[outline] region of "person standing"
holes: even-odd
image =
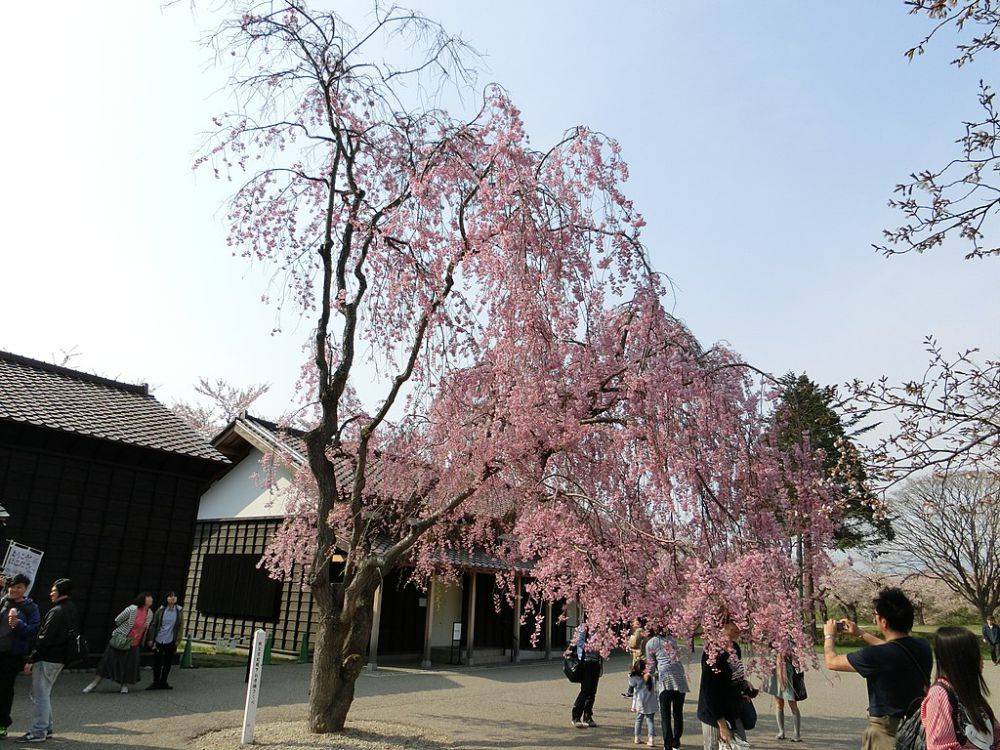
[[[634,744],[640,744],[642,727],[645,722],[647,732],[647,745],[653,747],[655,743],[655,716],[658,706],[655,681],[647,668],[645,660],[640,658],[633,663],[630,674],[629,689],[632,699],[632,710],[635,714],[634,727]]]
[[[791,742],[801,742],[801,716],[798,706],[794,686],[795,672],[793,663],[789,657],[778,654],[775,661],[775,666],[762,688],[764,692],[772,696],[775,704],[775,714],[778,731],[775,739],[782,740],[786,739],[785,722],[785,714],[784,710],[786,702],[792,715],[793,734],[791,738]]]
[[[628,648],[631,654],[631,661],[633,666],[639,660],[644,658],[646,644],[648,640],[648,636],[639,619],[637,618],[632,621],[632,631],[628,640]]]
[[[116,624],[96,671],[96,678],[83,689],[83,693],[91,693],[104,678],[119,683],[121,694],[128,694],[128,685],[133,685],[140,681],[140,648],[146,639],[146,633],[152,619],[151,612],[153,597],[147,591],[137,596],[133,604],[125,608],[116,618]]]
[[[38,607],[26,594],[31,582],[29,578],[21,573],[6,581],[7,594],[0,600],[0,737],[5,737],[12,722],[11,711],[14,694],[14,685],[17,675],[23,671],[32,641],[38,631],[41,620]]]
[[[922,703],[920,716],[925,736],[927,750],[1000,750],[1000,724],[988,701],[989,693],[983,675],[983,661],[978,642],[973,634],[963,627],[940,627],[934,641],[934,655],[937,666],[937,680],[930,688]]]
[[[166,596],[165,603],[158,608],[153,616],[152,623],[148,631],[149,638],[146,645],[153,651],[153,682],[147,690],[172,689],[167,681],[178,645],[183,633],[184,621],[183,610],[177,603],[177,594],[173,591],[169,591]]]
[[[590,636],[586,624],[582,624],[577,627],[570,645],[564,654],[568,656],[575,651],[579,663],[580,689],[572,709],[571,715],[572,725],[578,728],[597,727],[593,717],[593,709],[602,667],[600,653],[590,647]]]
[[[53,605],[46,614],[38,633],[33,651],[29,654],[25,671],[30,671],[32,677],[31,698],[33,705],[32,723],[30,729],[16,741],[21,742],[44,742],[53,734],[51,691],[56,680],[66,664],[71,660],[70,656],[73,650],[71,641],[78,632],[79,624],[76,607],[71,598],[73,586],[69,579],[59,579],[54,582],[50,591],[50,599]]]
[[[751,698],[744,666],[741,661],[742,655],[740,647],[736,640],[739,636],[740,628],[730,620],[723,626],[727,641],[722,651],[715,655],[714,662],[705,651],[700,662],[702,666],[697,715],[702,724],[703,750],[718,750],[723,743],[733,743],[735,738],[743,745],[747,744],[746,730],[743,720],[745,709],[744,703]]]
[[[983,640],[987,645],[993,665],[1000,664],[1000,627],[993,616],[991,615],[986,618],[986,622],[982,629],[982,634]]]
[[[661,728],[665,750],[680,748],[683,731],[683,708],[685,696],[689,689],[686,673],[680,654],[678,643],[661,628],[646,643],[646,660],[650,670],[656,675]]]
[[[882,589],[874,600],[875,623],[883,637],[878,637],[860,630],[856,623],[845,619],[840,621],[828,620],[824,627],[824,659],[826,667],[832,671],[856,672],[866,679],[869,702],[868,711],[869,721],[862,739],[862,750],[895,750],[895,736],[901,720],[915,712],[930,681],[932,662],[931,648],[927,641],[910,635],[914,619],[914,607],[901,588],[891,587]],[[838,628],[870,644],[845,656],[836,654],[835,639]]]

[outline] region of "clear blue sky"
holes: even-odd
[[[655,264],[677,283],[676,311],[705,343],[724,339],[761,368],[806,371],[825,384],[885,374],[896,380],[919,375],[925,360],[920,340],[934,332],[950,350],[977,345],[994,357],[1000,349],[1000,261],[965,262],[954,248],[930,256],[883,259],[869,247],[896,217],[884,205],[897,179],[951,156],[962,119],[976,114],[976,80],[997,67],[956,70],[945,38],[923,58],[909,65],[901,53],[925,32],[925,23],[906,14],[901,0],[837,2],[539,2],[472,3],[455,0],[426,0],[412,4],[460,33],[486,55],[486,80],[501,82],[519,103],[534,144],[541,147],[578,122],[618,137],[632,169],[629,191],[649,222],[645,237]],[[210,18],[192,16],[186,2],[163,12],[156,0],[119,0],[105,3],[68,3],[27,10],[0,52],[8,83],[0,136],[5,147],[0,278],[0,348],[42,358],[74,345],[82,352],[74,365],[127,380],[149,380],[162,400],[188,396],[198,375],[274,384],[260,411],[275,414],[285,410],[308,327],[286,317],[281,335],[271,336],[275,311],[259,304],[267,276],[228,254],[219,210],[224,194],[214,182],[189,170],[200,132],[225,103],[205,52],[194,43]],[[355,20],[370,6],[355,0],[338,5]]]

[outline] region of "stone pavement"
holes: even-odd
[[[559,662],[435,671],[386,667],[361,677],[351,717],[418,725],[452,737],[454,749],[602,748],[631,746],[631,717],[626,700],[619,696],[626,684],[624,657],[609,660],[599,688],[595,715],[601,727],[581,731],[569,725],[569,709],[577,689],[563,678]],[[193,738],[211,730],[240,724],[244,694],[243,669],[175,670],[172,675],[173,691],[145,691],[142,686],[126,696],[108,690],[84,696],[80,692],[91,675],[66,673],[59,678],[54,695],[56,734],[51,748],[73,750],[186,748]],[[807,676],[809,699],[802,704],[805,743],[797,746],[773,741],[775,727],[769,697],[763,695],[755,701],[761,720],[752,738],[754,748],[845,750],[859,748],[866,701],[864,682],[859,676],[813,672]],[[259,721],[301,720],[305,717],[310,667],[304,665],[275,665],[264,669]],[[693,691],[686,702],[684,748],[701,747],[700,726],[694,716],[698,667],[695,663],[690,670]],[[12,732],[22,729],[30,711],[26,679],[18,680]],[[1000,693],[1000,668],[986,665],[995,705]],[[148,685],[149,671],[142,673]]]

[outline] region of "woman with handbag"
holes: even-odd
[[[83,693],[91,693],[104,678],[120,684],[120,693],[125,694],[129,692],[128,686],[139,682],[141,666],[139,648],[145,640],[146,632],[152,619],[151,610],[153,599],[151,593],[145,592],[137,597],[133,604],[125,608],[116,618],[116,624],[104,653],[97,667],[95,679],[83,689]]]
[[[795,688],[798,677],[791,659],[778,653],[776,657],[775,666],[763,686],[762,691],[774,697],[775,713],[778,731],[775,739],[782,740],[786,739],[785,724],[785,703],[787,703],[792,715],[792,723],[793,733],[790,739],[793,742],[801,742],[801,716],[798,706],[798,696]]]
[[[589,649],[589,634],[586,624],[582,624],[577,627],[570,645],[566,650],[564,657],[575,657],[577,663],[574,672],[575,681],[580,684],[580,690],[572,708],[571,722],[574,727],[583,729],[597,726],[593,716],[593,708],[602,667],[602,661],[599,652]]]
[[[748,748],[747,731],[755,726],[757,717],[752,701],[757,693],[747,682],[745,668],[741,661],[742,653],[736,640],[741,632],[739,628],[731,619],[724,623],[724,632],[728,642],[723,645],[723,650],[715,655],[714,660],[704,651],[701,661],[701,678],[698,702],[697,717],[702,722],[703,750],[723,750]]]
[[[937,666],[937,679],[927,692],[920,709],[920,719],[924,732],[927,750],[1000,750],[1000,724],[988,701],[989,692],[983,677],[983,661],[977,637],[964,627],[940,627],[934,639],[934,655]]]

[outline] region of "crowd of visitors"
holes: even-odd
[[[867,725],[861,740],[862,750],[1000,750],[1000,724],[989,704],[978,637],[965,627],[941,627],[931,641],[913,636],[914,605],[900,588],[881,589],[874,601],[874,623],[880,635],[870,634],[848,619],[826,621],[824,628],[824,663],[832,671],[857,673],[866,680],[868,698]],[[640,745],[644,726],[649,747],[656,743],[655,715],[658,711],[664,749],[680,748],[684,727],[683,707],[689,690],[685,664],[689,659],[666,629],[647,630],[635,620],[625,646],[631,657],[627,691],[621,694],[630,699],[634,716],[634,742]],[[750,747],[748,734],[758,723],[753,700],[758,694],[744,665],[739,626],[729,618],[724,620],[725,641],[720,648],[702,651],[701,674],[696,714],[701,726],[704,750],[737,750]],[[788,655],[777,653],[761,689],[773,698],[778,740],[803,741],[800,702],[807,698],[804,674]],[[594,703],[602,666],[600,654],[588,646],[589,632],[582,623],[567,648],[564,669],[570,680],[581,684],[572,712],[572,724],[579,728],[594,727]],[[1000,658],[1000,628],[990,616],[981,634],[995,664]],[[835,641],[840,632],[861,640],[867,645],[847,654],[837,654]],[[791,728],[786,726],[786,705],[791,717]]]
[[[53,734],[51,694],[57,679],[66,666],[83,662],[89,654],[89,649],[79,630],[79,617],[72,598],[73,586],[69,579],[59,579],[53,583],[49,592],[51,605],[42,619],[38,605],[26,594],[32,583],[26,576],[19,574],[5,580],[0,577],[4,594],[0,601],[0,738],[6,737],[13,722],[11,714],[17,674],[24,673],[31,676],[30,694],[32,710],[29,729],[16,740],[25,743],[46,742]],[[89,694],[105,679],[117,682],[121,693],[128,693],[128,687],[140,681],[140,648],[144,645],[153,651],[153,682],[148,689],[170,689],[167,679],[172,661],[183,632],[183,613],[174,592],[169,592],[163,605],[152,614],[153,597],[147,593],[142,594],[118,616],[107,647],[98,665],[95,679],[82,691]]]

